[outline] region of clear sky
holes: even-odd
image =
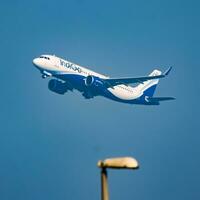
[[[136,171],[109,171],[109,186],[111,199],[119,200],[126,199],[155,200],[200,199],[200,145],[199,116],[200,86],[199,82],[200,66],[199,48],[200,44],[200,1],[174,0],[163,1],[157,0],[129,0],[120,1],[114,0],[107,1],[81,0],[38,0],[28,1],[22,0],[8,1],[0,0],[0,44],[1,66],[0,163],[0,200],[7,200],[19,199],[24,200],[46,199],[50,200],[65,199],[77,200],[100,199],[100,172],[96,165],[97,161],[107,157],[124,156],[129,155],[134,157],[140,162],[140,169]],[[32,66],[32,59],[44,53],[55,54],[71,61],[114,77],[147,75],[155,68],[163,70],[170,66],[175,67],[168,78],[161,80],[156,92],[156,96],[176,96],[176,101],[166,102],[157,107],[138,106],[116,103],[100,97],[90,100],[85,100],[79,92],[69,93],[61,97],[49,91],[47,87],[48,80],[43,80],[38,71]]]

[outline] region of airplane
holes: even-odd
[[[86,99],[90,99],[96,96],[102,96],[115,101],[125,103],[131,104],[148,105],[159,105],[163,101],[173,100],[176,98],[170,97],[153,97],[155,90],[160,78],[166,77],[171,71],[172,67],[170,67],[163,73],[156,69],[148,76],[136,77],[114,78],[100,74],[86,68],[73,63],[69,61],[63,59],[54,55],[42,55],[32,60],[34,65],[42,74],[42,78],[52,77],[54,78],[49,81],[48,86],[49,90],[58,94],[62,95],[69,91],[73,91],[75,89],[82,93],[82,94]],[[139,84],[134,87],[130,86],[130,84]]]

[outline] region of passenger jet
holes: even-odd
[[[173,97],[153,97],[155,90],[160,78],[164,78],[168,75],[172,68],[173,67],[168,68],[163,74],[161,71],[155,69],[149,76],[135,77],[113,78],[100,74],[66,60],[65,60],[54,55],[42,55],[39,57],[34,59],[33,62],[34,66],[41,72],[42,78],[53,77],[48,84],[48,89],[58,94],[64,94],[68,91],[72,91],[75,89],[82,93],[82,94],[87,100],[96,96],[102,96],[112,100],[124,103],[134,104],[149,105],[159,105],[161,101],[173,100]],[[130,86],[130,84],[139,84],[134,87]]]

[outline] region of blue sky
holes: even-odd
[[[199,82],[200,66],[199,56],[200,36],[199,22],[200,18],[198,1],[175,0],[163,1],[154,0],[150,1],[107,1],[77,0],[61,1],[44,0],[27,1],[18,0],[14,1],[1,1],[0,12],[0,19],[1,29],[0,34],[1,44],[0,48],[1,60],[1,111],[0,120],[1,124],[0,139],[0,199],[5,200],[18,199],[22,200],[49,199],[100,199],[100,173],[96,166],[97,160],[110,157],[131,155],[139,161],[141,168],[137,171],[109,171],[109,186],[111,199],[140,199],[145,200],[153,199],[157,200],[164,199],[200,199],[199,189],[200,179],[199,114],[200,86]],[[161,80],[156,92],[156,96],[174,96],[178,100],[164,103],[157,107],[134,106],[117,103],[100,97],[90,100],[86,100],[77,92],[69,93],[64,96],[56,95],[47,89],[48,80],[43,80],[38,71],[32,66],[32,59],[43,53],[55,54],[76,63],[115,77],[144,75],[149,74],[155,67],[164,70],[169,66],[175,67],[168,78]]]

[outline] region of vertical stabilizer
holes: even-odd
[[[144,82],[140,84],[136,87],[137,89],[138,90],[142,92],[143,92],[143,94],[144,96],[153,97],[155,90],[159,81],[159,79],[152,79],[154,80],[149,80]],[[148,76],[156,76],[161,75],[161,71],[157,70],[155,70]]]

